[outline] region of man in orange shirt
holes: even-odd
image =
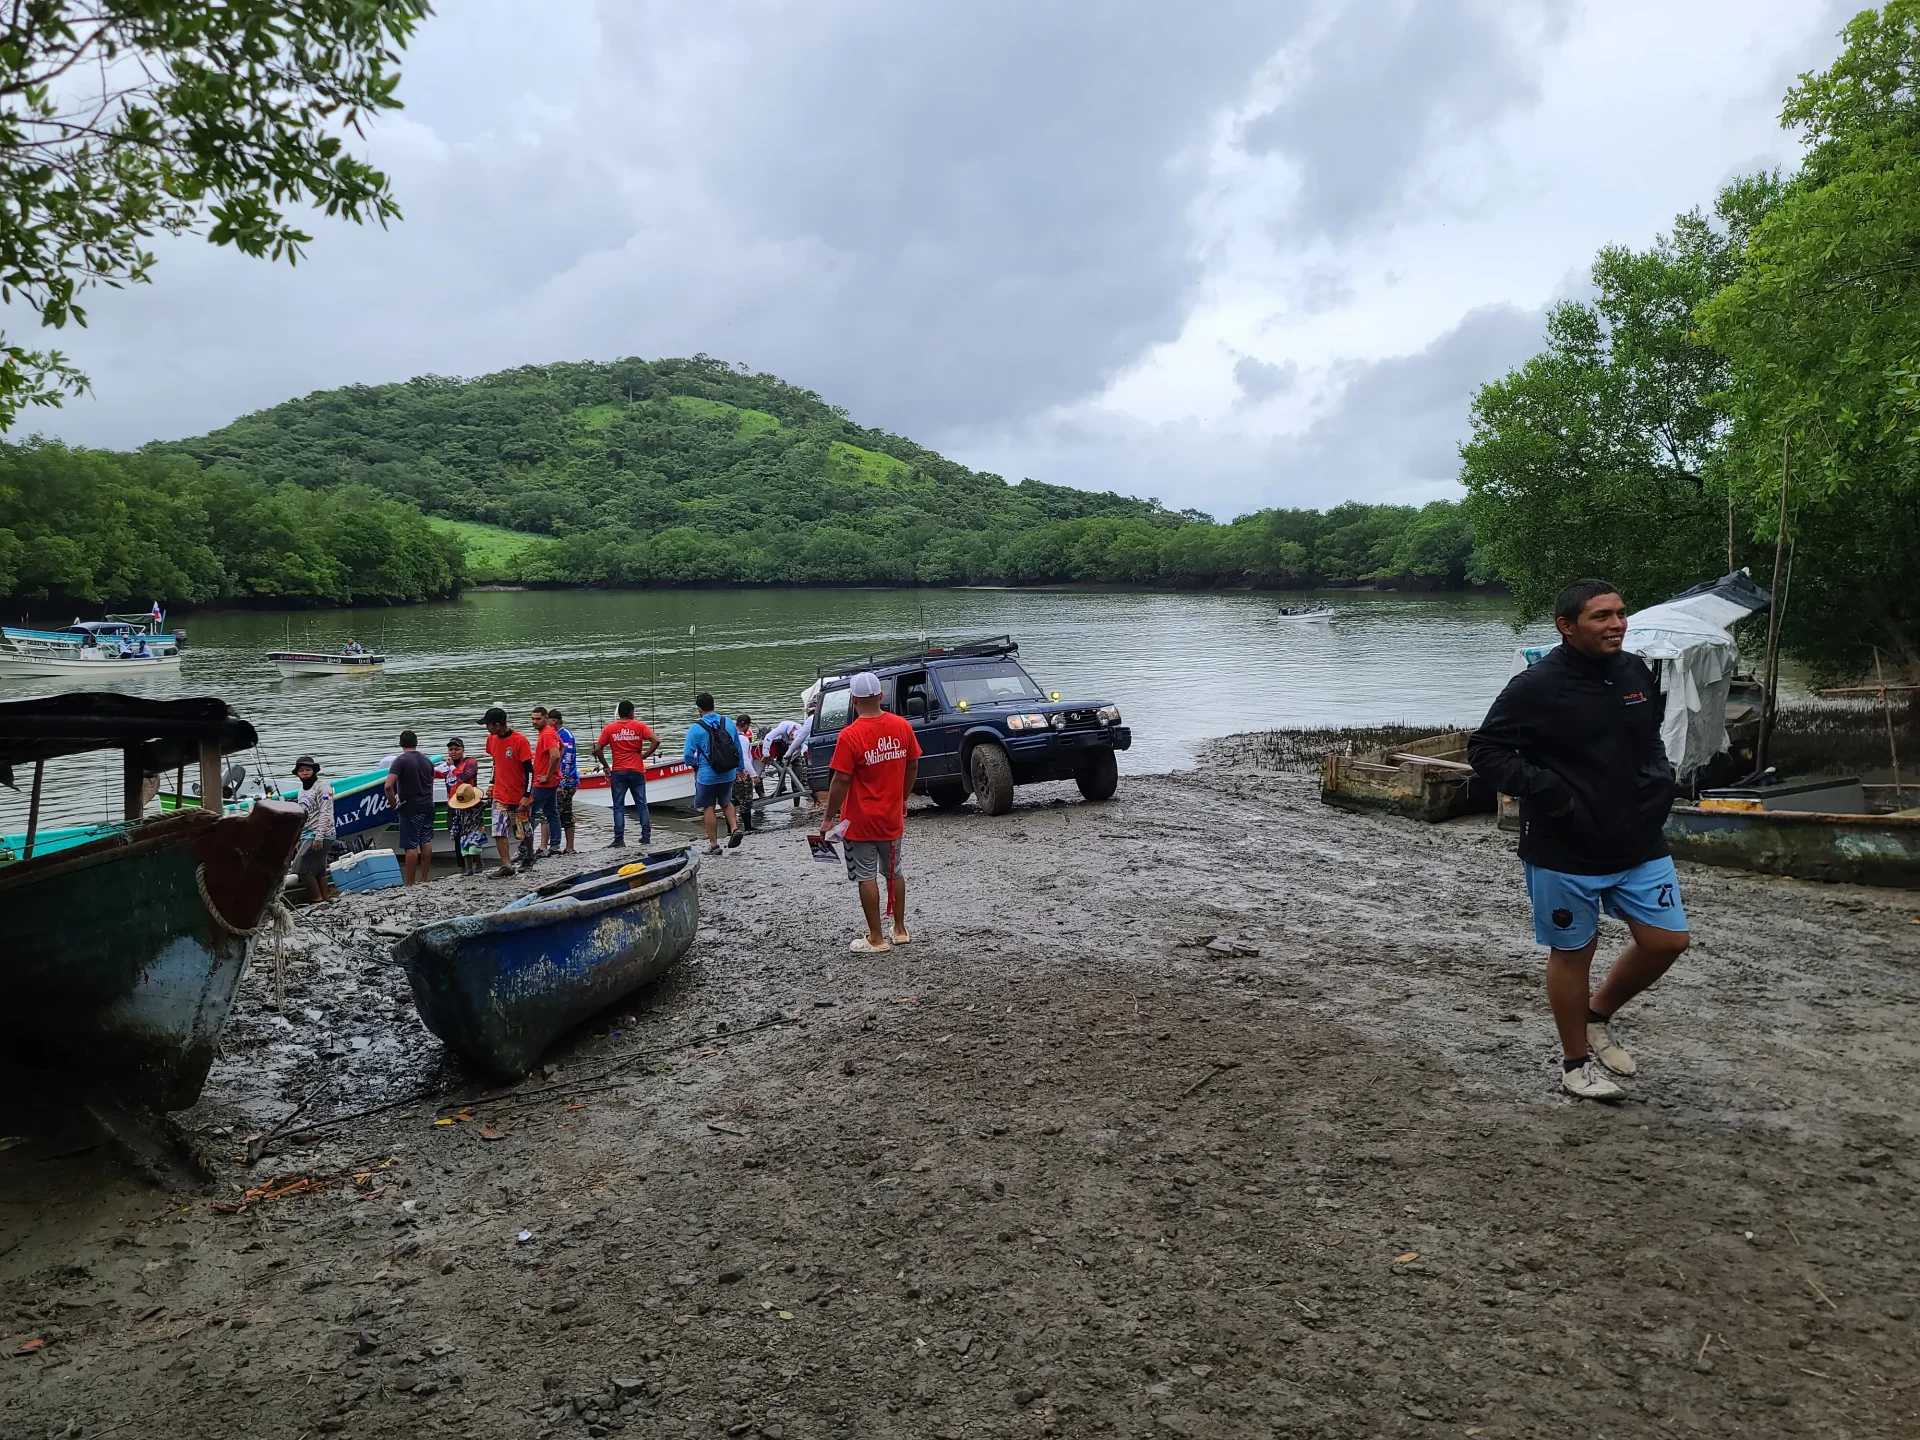
[[[646,790],[646,762],[659,748],[659,741],[649,726],[635,718],[635,706],[631,700],[621,700],[618,706],[618,718],[604,726],[593,748],[595,763],[608,772],[610,796],[613,807],[613,837],[609,848],[624,848],[625,811],[629,796],[637,811],[640,825],[640,843],[643,848],[650,842],[650,818]],[[606,752],[611,747],[611,766]]]
[[[510,877],[515,873],[509,837],[521,838],[526,851],[530,852],[531,840],[529,790],[533,753],[524,735],[511,728],[505,709],[492,706],[481,720],[489,736],[485,747],[493,762],[492,779],[486,794],[492,805],[492,830],[500,861],[495,877]]]
[[[868,933],[849,945],[854,953],[884,952],[892,948],[883,932],[878,879],[885,874],[893,923],[892,945],[911,943],[905,917],[904,880],[899,859],[908,796],[915,783],[921,748],[908,720],[881,710],[881,683],[871,671],[854,674],[849,686],[856,718],[840,731],[831,764],[832,778],[820,834],[827,835],[845,811],[845,859],[849,878],[857,884]]]
[[[534,706],[529,715],[535,732],[532,743],[533,759],[531,810],[534,824],[532,849],[527,857],[538,852],[550,857],[561,854],[563,838],[558,799],[562,779],[564,747],[557,730],[544,706]],[[538,832],[542,823],[547,831],[544,852],[538,847]]]

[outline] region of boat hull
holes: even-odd
[[[646,797],[650,808],[690,809],[695,795],[697,772],[694,767],[678,763],[650,767],[647,771]],[[608,777],[601,774],[583,774],[575,802],[611,811],[612,801]]]
[[[380,655],[365,655],[353,656],[306,653],[273,652],[266,656],[283,678],[331,675],[364,675],[380,673],[384,670],[385,657]]]
[[[1920,817],[1909,816],[1780,811],[1731,811],[1676,805],[1667,820],[1666,833],[1672,855],[1701,863],[1816,881],[1912,889],[1920,888]]]
[[[246,963],[249,941],[212,916],[195,876],[203,874],[208,897],[223,919],[242,930],[256,926],[277,893],[300,832],[299,809],[265,801],[244,815],[217,816],[197,809],[149,820],[86,846],[0,868],[0,931],[10,938],[0,970],[8,979],[8,1003],[0,1012],[0,1051],[30,1067],[38,1086],[52,1073],[74,1089],[103,1091],[129,1106],[158,1112],[186,1107],[199,1096]]]
[[[88,659],[0,652],[0,675],[22,676],[83,675],[95,681],[104,682],[159,671],[175,671],[181,666],[178,653],[144,658],[120,657]]]
[[[1465,763],[1470,732],[1458,730],[1355,756],[1330,754],[1324,757],[1321,798],[1329,806],[1354,811],[1383,811],[1433,823],[1494,809],[1491,794]]]
[[[428,1028],[471,1065],[495,1081],[517,1080],[565,1033],[661,976],[691,947],[699,925],[698,859],[690,850],[646,856],[649,873],[626,878],[604,870],[592,884],[574,885],[581,875],[543,887],[543,892],[570,890],[576,893],[545,899],[541,891],[493,914],[460,917],[418,929],[395,946],[394,957],[407,971],[417,1011]]]

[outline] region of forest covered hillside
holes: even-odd
[[[147,447],[262,482],[322,491],[349,485],[411,503],[465,543],[469,577],[584,584],[1094,582],[1279,585],[1408,577],[1431,586],[1468,580],[1472,543],[1456,507],[1343,506],[1331,512],[1265,511],[1227,526],[1147,500],[976,473],[900,436],[864,428],[812,392],[705,357],[528,366],[473,379],[422,377],[402,384],[344,387],[276,405],[203,437]]]

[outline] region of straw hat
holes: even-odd
[[[460,810],[471,809],[482,802],[482,792],[472,783],[462,783],[455,788],[447,802],[450,808]]]

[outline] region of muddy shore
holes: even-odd
[[[1512,842],[1480,817],[1437,827],[1325,809],[1309,776],[1260,772],[1252,750],[1220,746],[1197,773],[1125,779],[1114,802],[1084,805],[1070,786],[1026,789],[1008,817],[914,809],[907,852],[917,944],[884,957],[848,956],[857,910],[843,876],[810,860],[798,828],[768,830],[703,870],[701,938],[673,979],[576,1036],[510,1096],[471,1081],[422,1028],[386,949],[411,923],[519,894],[518,882],[448,878],[304,913],[277,1011],[270,963],[254,965],[202,1103],[180,1118],[217,1169],[203,1193],[154,1188],[92,1141],[41,1136],[0,1151],[0,1436],[431,1434],[506,1440],[590,1436],[1910,1435],[1920,1432],[1914,1249],[1920,896],[1682,869],[1696,946],[1621,1027],[1643,1070],[1614,1108],[1563,1099]],[[237,1158],[304,1099],[309,1105],[252,1169]],[[398,1099],[407,1103],[313,1132],[300,1128]]]

